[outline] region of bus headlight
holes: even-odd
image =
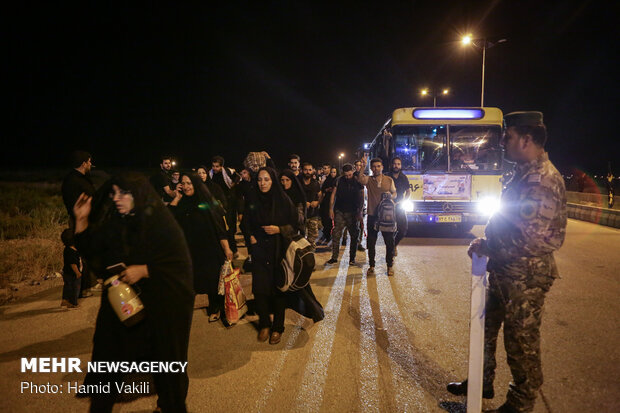
[[[406,212],[413,212],[414,210],[414,202],[410,200],[404,200],[400,205],[401,209],[402,209]]]
[[[479,213],[486,216],[491,216],[500,209],[500,200],[495,197],[486,197],[481,199],[478,203],[477,208]]]

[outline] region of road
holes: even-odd
[[[387,278],[384,260],[378,260],[376,276],[364,277],[366,266],[349,267],[345,260],[331,267],[323,265],[330,255],[324,252],[317,254],[317,269],[311,282],[315,293],[326,309],[326,318],[317,325],[287,311],[286,330],[280,345],[258,344],[252,316],[229,330],[219,323],[208,323],[203,310],[195,310],[190,342],[189,363],[190,387],[187,403],[191,412],[245,411],[250,412],[428,412],[463,411],[464,399],[445,392],[445,383],[466,377],[467,367],[470,263],[465,251],[470,239],[484,231],[479,225],[468,236],[460,238],[406,238],[399,248],[395,276]],[[545,382],[534,412],[620,412],[618,396],[620,381],[619,321],[620,309],[620,230],[569,220],[567,240],[556,256],[561,275],[547,296],[542,329],[542,348]],[[79,357],[84,365],[89,359],[98,297],[85,299],[78,310],[59,309],[60,289],[55,288],[0,308],[0,391],[0,412],[87,411],[87,402],[65,394],[20,394],[20,381],[59,384],[84,378],[81,373],[20,373],[20,357]],[[495,400],[483,402],[486,409],[502,405],[510,377],[500,336]],[[155,407],[154,396],[118,406],[116,412],[148,412]],[[244,290],[250,291],[249,275],[243,275]],[[364,252],[357,257],[360,262],[366,257]],[[379,246],[379,258],[385,249]]]

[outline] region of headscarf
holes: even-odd
[[[160,197],[144,175],[134,172],[128,172],[117,175],[111,178],[103,184],[93,197],[92,208],[89,218],[89,225],[92,224],[95,228],[101,225],[107,220],[113,217],[121,217],[111,197],[113,193],[113,185],[117,185],[122,190],[129,191],[133,197],[134,203],[134,209],[125,217],[136,217],[134,219],[138,224],[148,217],[152,215],[155,209],[164,207]]]
[[[209,174],[210,170],[205,165],[201,165],[196,168],[196,172],[199,169],[204,169],[206,173],[206,179],[204,182],[198,177],[200,182],[203,182],[206,187],[212,196],[217,202],[224,211],[228,208],[227,201],[225,194],[221,187],[212,180]]]
[[[144,175],[133,172],[128,172],[112,177],[101,186],[93,198],[91,212],[89,216],[89,231],[93,233],[105,233],[114,237],[114,242],[110,243],[115,245],[115,254],[118,254],[119,262],[126,256],[134,245],[143,245],[153,241],[147,239],[153,228],[166,227],[167,223],[157,221],[166,220],[168,216],[174,221],[158,194]],[[119,213],[111,197],[113,193],[113,185],[117,185],[122,190],[131,192],[134,202],[134,207],[130,213],[123,215]]]
[[[278,181],[280,182],[282,176],[285,176],[291,180],[292,182],[291,186],[288,190],[283,188],[285,193],[287,194],[292,201],[294,205],[303,204],[305,210],[306,202],[305,193],[299,181],[291,169],[285,169],[280,173]]]
[[[326,177],[321,187],[322,192],[323,191],[328,188],[337,186],[336,185],[336,182],[338,178],[338,176],[334,177],[331,176],[331,170],[330,168],[330,172]]]
[[[258,172],[265,171],[269,174],[272,181],[272,185],[269,191],[264,194],[259,188],[258,183],[258,179],[252,182],[256,196],[255,205],[258,212],[258,220],[261,225],[282,225],[291,224],[297,221],[296,217],[297,213],[295,208],[291,200],[285,192],[281,185],[277,181],[277,175],[274,169],[269,167],[261,167]]]
[[[181,181],[185,175],[190,179],[194,188],[194,194],[191,196],[183,195],[177,206],[179,213],[185,213],[190,210],[195,208],[206,213],[210,213],[217,226],[222,222],[222,219],[225,215],[225,211],[222,207],[220,202],[213,196],[206,185],[196,173],[192,172],[186,172],[181,174]]]

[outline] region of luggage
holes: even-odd
[[[287,248],[281,263],[281,270],[276,278],[276,286],[281,292],[292,291],[296,291],[304,288],[309,282],[310,278],[315,266],[315,259],[313,249],[310,243],[302,235],[294,235]]]
[[[218,288],[218,293],[221,295],[225,295],[225,311],[226,319],[229,324],[235,324],[244,316],[248,309],[245,295],[241,286],[239,278],[239,269],[233,269],[231,261],[226,261],[223,265],[220,274],[220,282]]]
[[[381,201],[378,206],[376,211],[377,215],[377,219],[375,223],[375,231],[392,232],[396,232],[397,228],[397,225],[395,213],[395,204],[391,197],[391,193],[383,193]]]

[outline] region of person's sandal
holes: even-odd
[[[219,320],[220,318],[220,313],[218,312],[219,313],[214,313],[209,315],[209,320],[208,320],[211,324],[211,322],[215,322]]]

